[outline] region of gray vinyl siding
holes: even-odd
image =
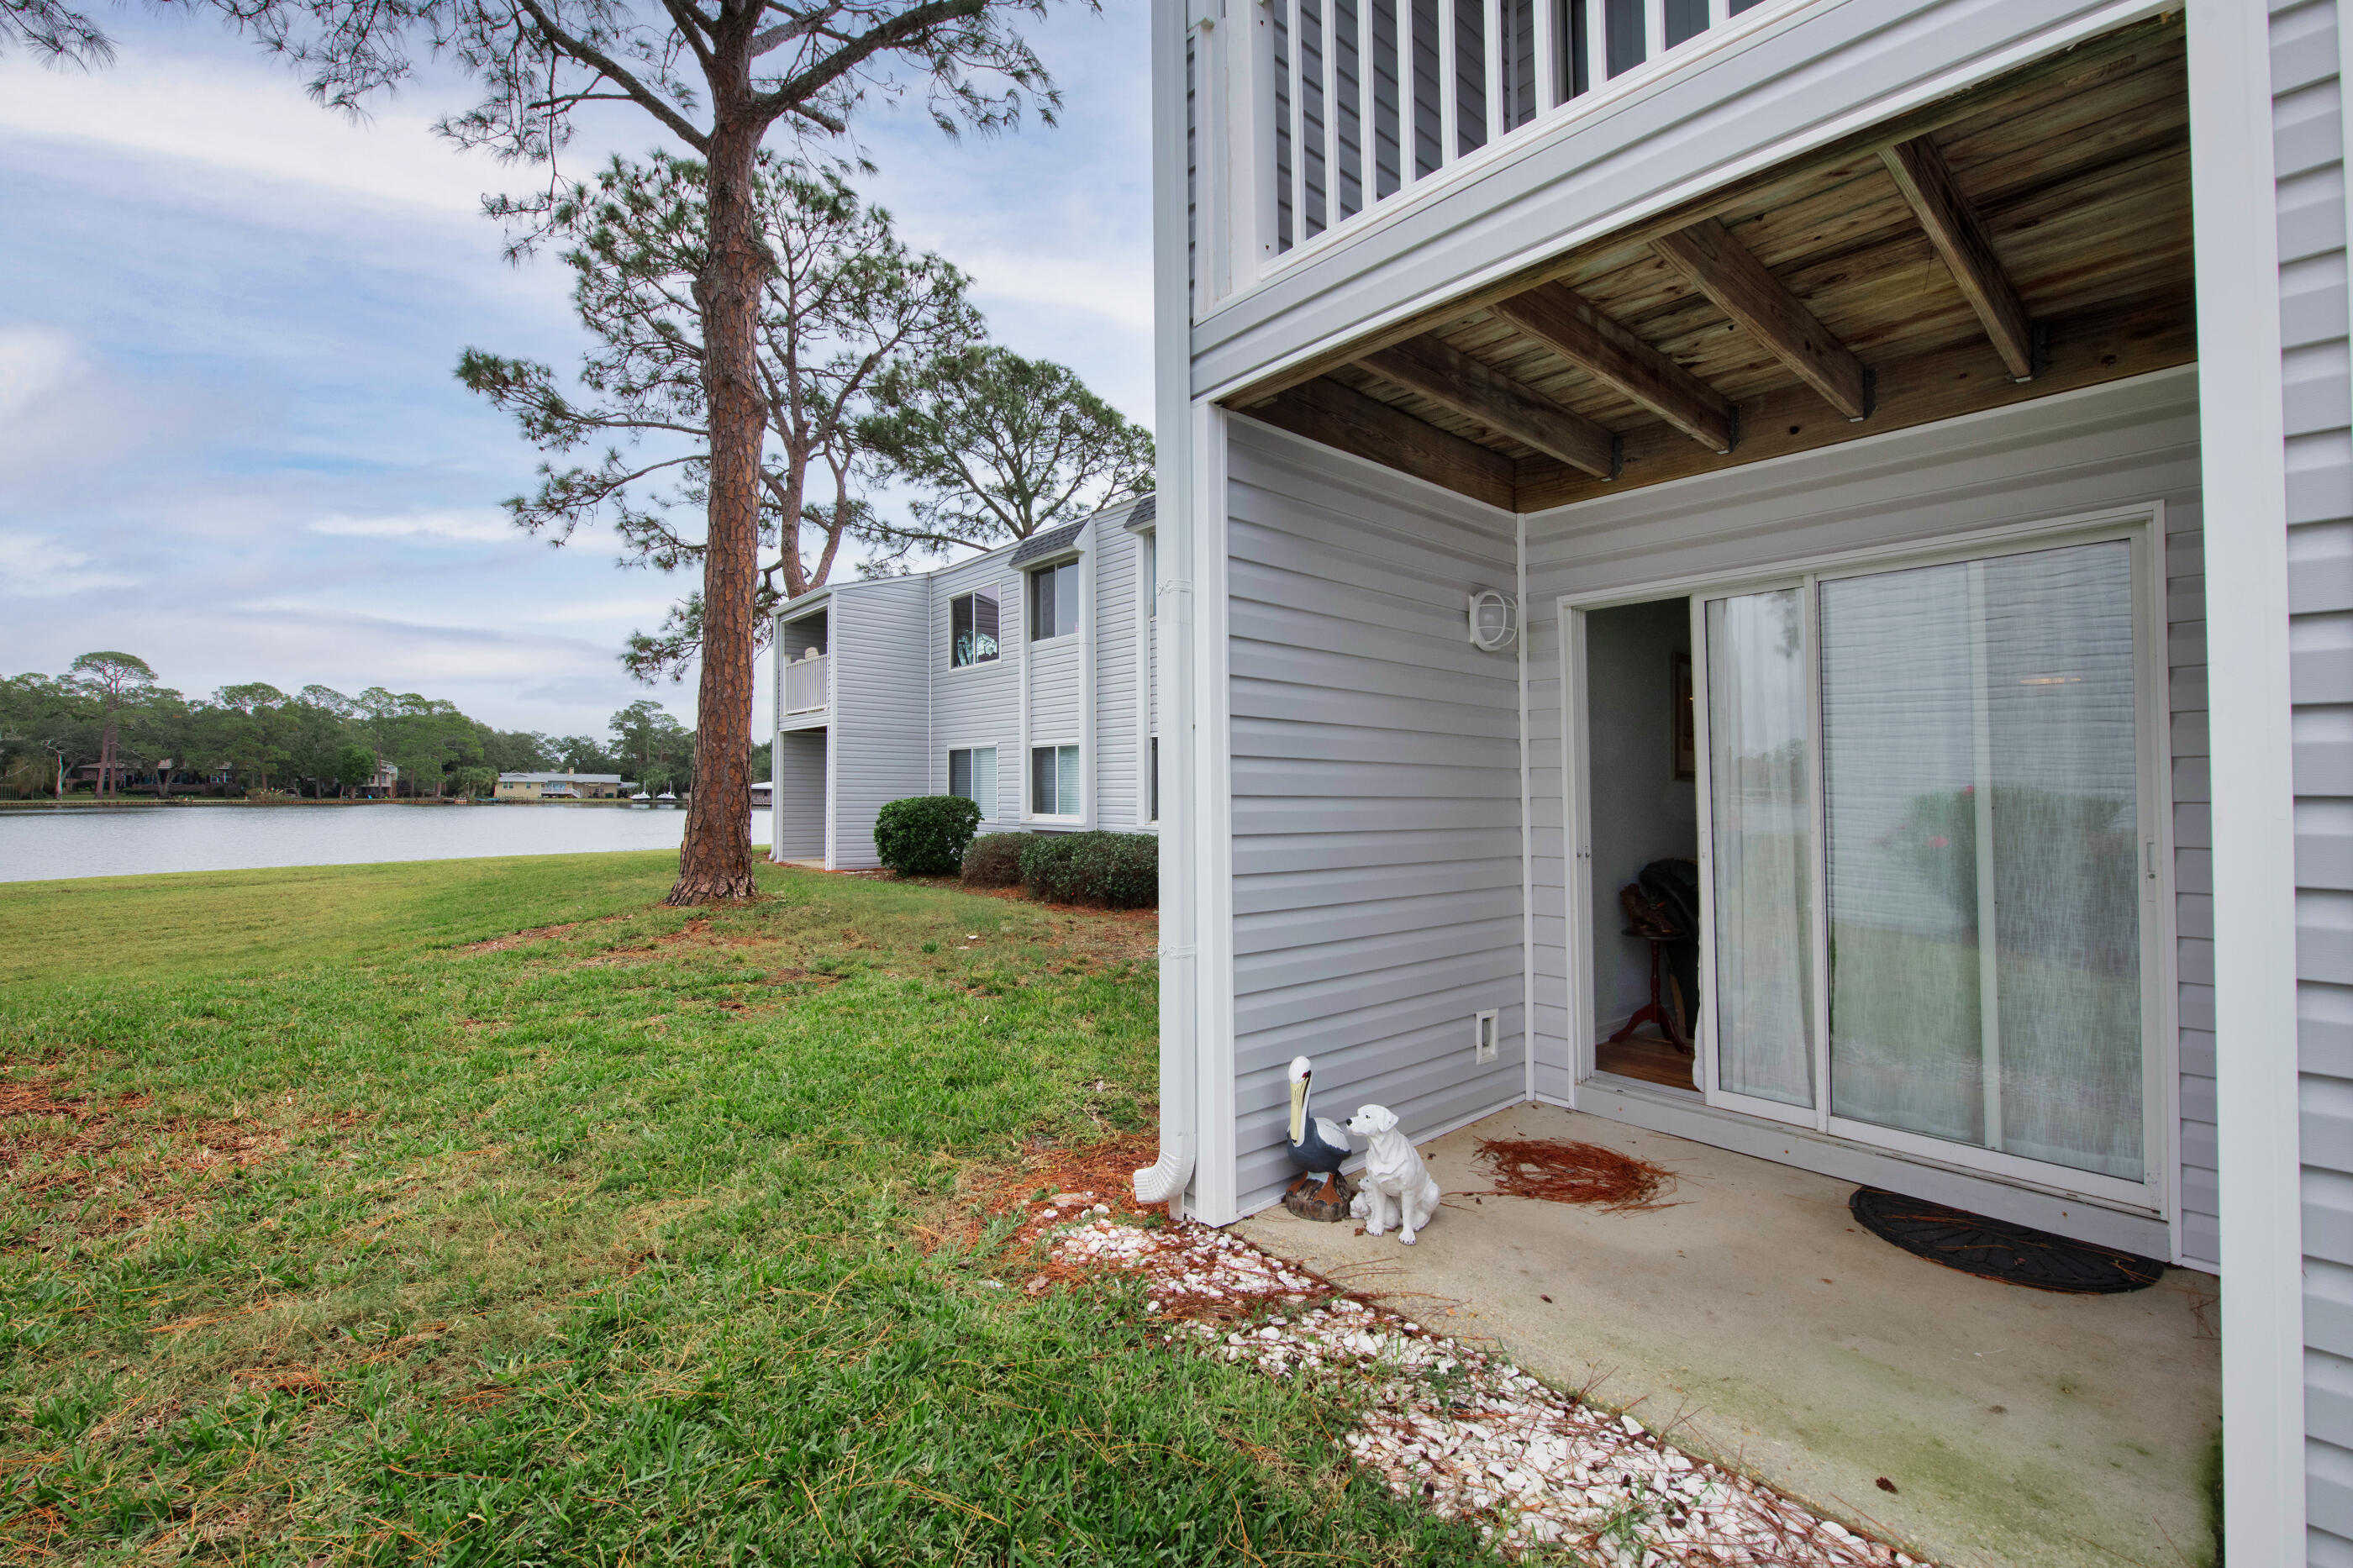
[[[923,696],[928,686],[929,579],[917,577],[879,580],[847,585],[836,593],[829,613],[833,693],[831,710],[831,866],[838,869],[871,868],[878,864],[872,829],[879,807],[892,800],[928,793],[929,705]]]
[[[1393,310],[1467,289],[1504,262],[1621,226],[1683,192],[1704,186],[1732,162],[1765,148],[1788,156],[1850,130],[1856,113],[1978,61],[1987,76],[2067,31],[2107,26],[2108,0],[1852,0],[1821,7],[1735,50],[1712,56],[1703,68],[1637,94],[1564,136],[1529,132],[1541,144],[1457,187],[1444,201],[1427,204],[1300,263],[1205,317],[1191,329],[1192,386],[1199,393],[1261,375],[1291,355],[1346,339]],[[1435,74],[1424,79],[1423,113],[1435,104]]]
[[[826,811],[827,731],[817,729],[784,731],[776,738],[772,773],[773,814],[771,856],[780,860],[821,858],[825,853]]]
[[[2336,7],[2323,0],[2271,8],[2274,122],[2281,273],[2293,721],[2305,1302],[2308,1556],[2315,1564],[2353,1564],[2353,433],[2348,433],[2347,222]]]
[[[1129,831],[1140,824],[1136,747],[1138,644],[1137,571],[1140,556],[1139,539],[1124,528],[1106,522],[1096,525],[1092,550],[1095,667],[1094,725],[1090,747],[1094,773],[1094,826]]]
[[[1292,1173],[1284,1154],[1285,1065],[1294,1054],[1313,1058],[1320,1114],[1347,1113],[1366,1101],[1388,1105],[1416,1139],[1517,1100],[1523,1089],[1523,942],[1515,659],[1477,651],[1463,635],[1467,592],[1512,583],[1514,549],[1509,516],[1237,417],[1230,425],[1229,626],[1233,805],[1233,913],[1238,1193],[1244,1212],[1271,1202]],[[1472,1066],[1472,1016],[1487,1007],[1500,1010],[1498,1061]]]
[[[1002,550],[943,569],[932,575],[930,688],[932,712],[928,789],[935,794],[948,789],[947,753],[951,748],[995,746],[998,753],[997,814],[984,825],[989,831],[1015,826],[1019,813],[1020,725],[1020,675],[1024,652],[1025,599],[1021,576],[1006,563],[1009,551]],[[998,594],[1000,658],[958,670],[950,668],[952,599],[978,588],[994,588]]]
[[[2205,768],[2205,686],[2195,373],[2187,368],[2000,411],[1528,517],[1528,635],[1537,1092],[1566,1099],[1575,1055],[1568,1012],[1567,879],[1559,597],[1634,587],[1690,574],[1774,570],[1786,562],[1853,548],[1933,542],[1945,535],[2161,500],[2165,503],[2170,776],[2174,798],[2182,1258],[2203,1268],[2217,1268],[2211,922]]]

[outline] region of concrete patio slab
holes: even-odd
[[[1247,1238],[1457,1336],[1497,1340],[1529,1371],[1664,1428],[1685,1448],[1748,1471],[1831,1515],[1869,1527],[1952,1568],[2180,1568],[2210,1560],[2198,1472],[2220,1415],[2218,1285],[2211,1275],[2172,1269],[2151,1289],[2111,1297],[2066,1296],[1990,1282],[1911,1257],[1856,1226],[1845,1206],[1852,1184],[1594,1117],[1526,1104],[1421,1147],[1449,1194],[1489,1188],[1475,1144],[1487,1137],[1568,1137],[1628,1152],[1676,1172],[1672,1207],[1626,1215],[1518,1198],[1451,1196],[1414,1247],[1272,1209],[1237,1226]]]

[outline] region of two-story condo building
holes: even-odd
[[[770,837],[772,859],[818,860],[832,870],[876,867],[873,828],[879,807],[893,799],[932,794],[961,794],[980,805],[983,831],[1153,830],[1157,820],[1154,500],[1148,495],[933,573],[830,584],[794,599],[777,611],[774,649],[776,702]]]
[[[1386,1102],[1421,1140],[1523,1101],[1546,1102],[2218,1274],[2231,1561],[2353,1564],[2353,384],[2348,384],[2346,70],[2353,23],[2332,0],[1155,0],[1157,399],[1165,737],[1162,1159],[1137,1185],[1219,1224],[1269,1205],[1284,1184],[1285,1063],[1304,1052],[1326,1103]],[[1611,1044],[1642,992],[1617,895],[1648,864],[1696,865],[1700,952],[1691,1081],[1646,1079]]]

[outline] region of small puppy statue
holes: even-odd
[[[1440,1205],[1441,1194],[1437,1183],[1430,1176],[1413,1142],[1398,1131],[1398,1117],[1386,1107],[1367,1103],[1346,1122],[1346,1131],[1369,1142],[1356,1203],[1363,1205],[1367,1235],[1381,1236],[1395,1222],[1401,1244],[1411,1247]]]

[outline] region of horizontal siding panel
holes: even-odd
[[[1283,913],[1302,909],[1371,904],[1396,899],[1494,889],[1505,872],[1517,871],[1515,861],[1450,858],[1416,864],[1386,863],[1345,871],[1323,867],[1278,874],[1256,872],[1236,884],[1235,909],[1236,917]]]
[[[1232,811],[1236,837],[1263,834],[1295,834],[1327,827],[1335,831],[1416,831],[1427,828],[1483,828],[1510,834],[1516,850],[1518,806],[1516,800],[1419,800],[1402,802],[1381,800],[1319,801],[1291,796],[1237,797]],[[1236,846],[1236,875],[1245,875],[1250,868],[1240,846]]]
[[[1408,964],[1443,960],[1461,960],[1482,954],[1500,954],[1513,971],[1518,968],[1520,936],[1517,919],[1492,919],[1483,923],[1296,943],[1265,953],[1238,953],[1235,960],[1236,991],[1262,992],[1351,975],[1382,972]]]
[[[1289,872],[1324,870],[1337,874],[1353,868],[1386,867],[1407,868],[1434,862],[1472,860],[1493,856],[1495,838],[1492,830],[1482,828],[1454,829],[1418,828],[1405,831],[1304,832],[1289,835],[1255,835],[1249,843],[1246,875],[1252,882],[1262,877]],[[1237,880],[1237,897],[1244,884]]]
[[[1467,1045],[1470,1016],[1478,1010],[1514,1005],[1503,993],[1514,986],[1514,978],[1505,968],[1463,970],[1457,984],[1421,990],[1398,1000],[1371,1001],[1293,1024],[1254,1024],[1242,1037],[1247,1047],[1238,1058],[1238,1077],[1278,1073],[1294,1055],[1306,1054],[1316,1059],[1336,1053],[1367,1053],[1354,1063],[1370,1078],[1396,1070],[1398,1064],[1383,1056],[1401,1038],[1421,1038],[1444,1025],[1461,1032]],[[1322,1070],[1317,1077],[1319,1099],[1327,1091]],[[1468,1049],[1462,1052],[1462,1065],[1469,1066]]]
[[[1293,758],[1330,762],[1336,764],[1429,764],[1508,767],[1515,765],[1519,747],[1512,736],[1470,737],[1406,729],[1377,729],[1335,724],[1314,724],[1238,717],[1230,723],[1231,751],[1235,758]]]
[[[1356,943],[1398,936],[1409,936],[1435,928],[1516,921],[1521,908],[1517,888],[1493,885],[1470,890],[1356,902],[1331,899],[1317,905],[1313,925],[1300,920],[1298,908],[1236,918],[1233,923],[1236,962],[1310,949],[1321,951],[1335,943]]]
[[[1231,680],[1230,696],[1235,720],[1288,721],[1303,724],[1335,723],[1366,728],[1388,727],[1400,731],[1497,739],[1514,736],[1512,711],[1486,707],[1466,707],[1440,699],[1417,700],[1375,691],[1345,691],[1303,687],[1238,673]]]

